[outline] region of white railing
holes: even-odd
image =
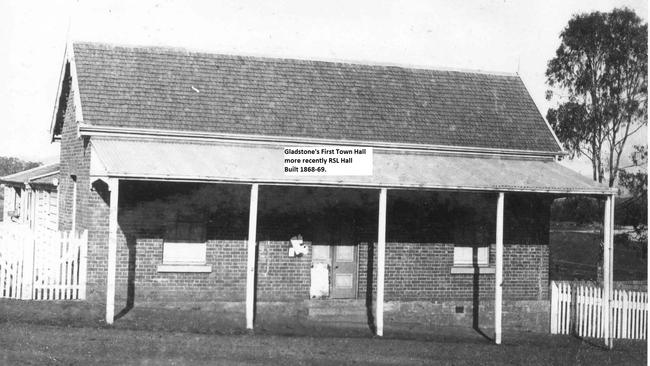
[[[43,231],[35,233],[25,226],[11,223],[0,224],[0,298],[30,299],[39,300],[76,300],[85,298],[86,268],[87,231],[77,233],[73,235],[69,232]]]
[[[582,283],[552,282],[551,283],[551,334],[575,334],[582,337],[604,338],[605,325],[602,320],[603,314],[603,298],[602,289],[596,286]],[[647,293],[621,290],[615,290],[612,295],[611,308],[612,338],[627,339],[647,339],[648,298]]]

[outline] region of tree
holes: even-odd
[[[43,163],[37,162],[26,161],[13,157],[0,157],[0,177],[16,173],[22,171],[40,166]]]
[[[647,243],[647,226],[648,220],[647,213],[647,161],[648,153],[646,147],[637,145],[634,152],[631,157],[633,165],[625,169],[621,169],[619,173],[620,185],[628,190],[631,196],[623,200],[618,210],[621,222],[626,225],[630,224],[634,226],[637,241]]]
[[[615,9],[608,13],[595,12],[575,15],[560,35],[561,43],[554,58],[548,62],[546,73],[548,84],[560,91],[559,106],[547,112],[547,119],[572,158],[585,155],[592,163],[593,179],[602,183],[607,172],[609,186],[613,187],[618,174],[621,156],[628,138],[647,123],[647,50],[648,42],[647,25],[630,9]],[[546,94],[549,101],[556,93],[550,91]]]

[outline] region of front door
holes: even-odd
[[[357,245],[331,245],[332,273],[332,289],[331,298],[336,298],[340,299],[356,297],[357,271]]]

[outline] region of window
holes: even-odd
[[[480,246],[458,245],[454,245],[454,264],[450,271],[453,274],[495,273],[494,267],[489,267],[489,246]]]
[[[21,206],[21,202],[22,196],[21,197],[22,190],[18,188],[13,188],[14,192],[13,209],[18,215],[19,216]]]
[[[206,266],[206,253],[207,249],[206,240],[206,223],[204,220],[198,221],[179,217],[176,222],[172,223],[168,226],[163,245],[163,252],[162,265],[157,267],[159,272],[211,272],[211,266]]]
[[[488,266],[489,262],[489,246],[463,246],[455,245],[454,250],[454,266]]]
[[[6,214],[12,221],[17,222],[19,221],[22,214],[21,211],[21,189],[14,187],[10,189],[13,193],[5,197],[5,204],[8,209]]]

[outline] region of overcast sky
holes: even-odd
[[[158,45],[180,47],[222,53],[349,61],[512,72],[518,71],[544,116],[550,104],[544,99],[546,64],[559,45],[559,34],[573,14],[597,10],[606,11],[625,5],[647,20],[647,2],[643,0],[527,1],[376,1],[123,1],[12,1],[0,0],[0,43],[5,47],[0,63],[0,156],[15,156],[23,159],[50,162],[58,160],[58,143],[49,144],[49,129],[66,39],[141,45]],[[639,136],[634,142],[645,142],[646,136]]]

